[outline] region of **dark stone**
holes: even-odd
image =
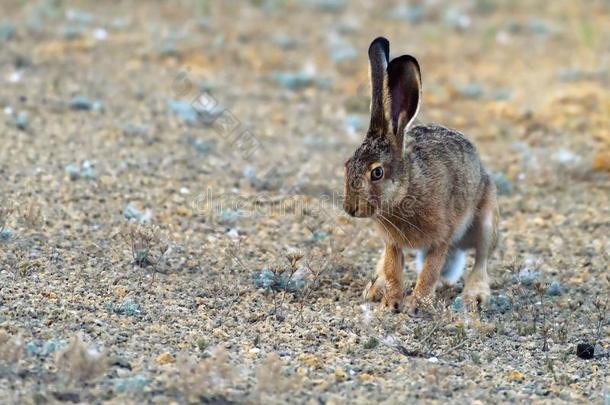
[[[583,359],[592,359],[594,356],[595,351],[595,347],[593,344],[587,343],[578,343],[576,352],[577,356]]]

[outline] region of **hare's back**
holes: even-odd
[[[406,138],[410,140],[408,149],[413,158],[421,161],[421,163],[438,164],[443,164],[448,167],[457,169],[459,171],[466,169],[480,171],[481,165],[477,150],[473,143],[458,131],[435,124],[413,126],[408,132]]]

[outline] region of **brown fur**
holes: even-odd
[[[407,300],[410,312],[415,315],[420,308],[430,304],[449,251],[453,249],[476,249],[475,267],[467,276],[463,295],[469,303],[486,301],[489,295],[489,281],[487,273],[487,261],[496,244],[499,214],[494,183],[482,165],[475,147],[466,137],[457,131],[433,124],[405,128],[418,111],[421,86],[418,64],[413,57],[403,57],[392,60],[382,78],[372,77],[373,94],[379,105],[371,110],[391,109],[373,119],[364,141],[345,165],[346,173],[344,210],[355,217],[372,217],[384,240],[385,248],[378,267],[378,276],[364,291],[365,298],[375,300],[383,298],[383,303],[391,309],[400,310],[403,300],[403,248],[420,249],[426,252],[423,269],[418,277],[414,292]],[[383,62],[375,59],[385,54],[374,48],[380,44],[376,39],[369,50],[373,76]],[[377,181],[371,180],[371,170],[380,165],[384,171],[383,179]],[[387,121],[380,124],[380,116]],[[385,83],[390,83],[390,89],[385,88]]]

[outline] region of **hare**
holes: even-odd
[[[369,47],[370,77],[372,91],[370,124],[363,143],[345,163],[345,184],[343,208],[351,217],[372,218],[384,242],[384,249],[377,267],[377,276],[368,284],[363,293],[365,300],[380,301],[385,307],[396,312],[402,310],[406,301],[407,312],[412,316],[419,316],[432,306],[436,283],[441,279],[450,284],[457,282],[463,273],[467,249],[476,249],[474,268],[466,277],[462,295],[465,303],[472,305],[486,303],[490,294],[487,262],[496,245],[499,214],[495,185],[482,164],[475,146],[460,132],[435,124],[411,126],[419,110],[422,86],[420,70],[417,60],[408,54],[389,61],[389,41],[381,37],[374,40]],[[402,272],[404,264],[403,248],[415,249],[418,275],[414,291],[404,300]]]

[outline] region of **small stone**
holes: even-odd
[[[532,286],[539,277],[541,273],[526,266],[522,269],[520,271],[513,279],[514,282],[517,282],[525,286]]]
[[[588,343],[580,343],[577,345],[576,352],[577,356],[582,359],[592,359],[594,358],[595,350],[595,345]]]
[[[190,124],[196,124],[198,119],[197,112],[191,103],[186,101],[172,99],[168,101],[168,108],[177,116],[184,122]]]
[[[141,390],[148,385],[148,380],[144,375],[138,374],[134,376],[129,378],[120,378],[115,381],[114,390],[119,393],[122,393]]]
[[[135,302],[131,299],[127,299],[114,311],[118,313],[118,314],[130,316],[136,316],[141,314],[141,309],[140,305]]]
[[[358,374],[358,379],[364,382],[369,382],[373,380],[374,380],[374,376],[365,372],[363,373]]]
[[[156,358],[156,363],[159,364],[167,364],[175,362],[175,358],[172,354],[168,352],[165,352],[161,354]]]
[[[148,134],[149,128],[147,125],[141,125],[129,123],[122,126],[121,127],[122,132],[126,136],[144,136]]]
[[[314,231],[312,234],[313,238],[316,240],[322,240],[327,238],[328,237],[328,233],[323,231]]]
[[[348,379],[348,376],[345,370],[341,367],[336,367],[334,371],[334,375],[337,381],[344,381]]]
[[[80,178],[80,171],[78,167],[74,165],[70,164],[65,167],[65,170],[71,180],[74,181]]]
[[[34,356],[40,354],[40,348],[37,342],[31,341],[27,343],[25,347],[27,355],[30,356]]]
[[[520,381],[524,380],[525,377],[524,376],[521,372],[517,370],[513,370],[510,374],[511,379],[518,381]]]
[[[457,296],[454,300],[452,304],[452,309],[455,311],[462,311],[464,307],[463,304],[463,300],[461,296]]]
[[[108,37],[108,33],[106,29],[102,28],[98,28],[94,30],[93,35],[94,38],[100,41],[106,40]]]
[[[306,364],[308,366],[313,368],[317,368],[320,366],[320,362],[319,358],[312,354],[302,353],[297,356],[297,360],[302,362]]]
[[[597,153],[593,159],[592,166],[593,166],[593,170],[598,171],[603,171],[610,172],[610,148],[601,150]]]
[[[431,363],[438,363],[438,361],[439,361],[437,357],[432,357],[428,358],[428,361]]]
[[[192,141],[192,144],[197,152],[201,154],[206,155],[210,154],[214,149],[216,143],[212,140],[204,140],[196,139]]]
[[[99,101],[92,100],[84,96],[74,96],[69,102],[68,104],[71,109],[76,110],[86,111],[93,110],[101,110],[103,106],[101,102]]]
[[[133,202],[129,202],[123,211],[123,215],[126,219],[131,220],[136,220],[140,222],[145,223],[149,221],[152,217],[152,212],[147,209],[145,211],[141,211]]]
[[[0,232],[0,241],[7,241],[11,239],[13,234],[11,230],[6,228],[3,228]]]
[[[549,286],[547,290],[547,294],[550,296],[559,296],[563,294],[563,289],[561,285],[558,281],[553,281]]]
[[[503,294],[499,294],[497,295],[493,295],[490,300],[490,306],[492,310],[502,313],[506,313],[511,309],[512,305],[509,297]]]
[[[82,163],[81,167],[80,176],[85,179],[90,180],[95,178],[95,175],[91,162],[87,160],[86,160]]]
[[[552,159],[562,164],[567,165],[577,163],[581,160],[581,157],[570,151],[564,148],[560,149],[552,155]]]
[[[26,130],[28,126],[28,113],[23,111],[18,114],[16,118],[15,123],[18,129],[22,130]]]

